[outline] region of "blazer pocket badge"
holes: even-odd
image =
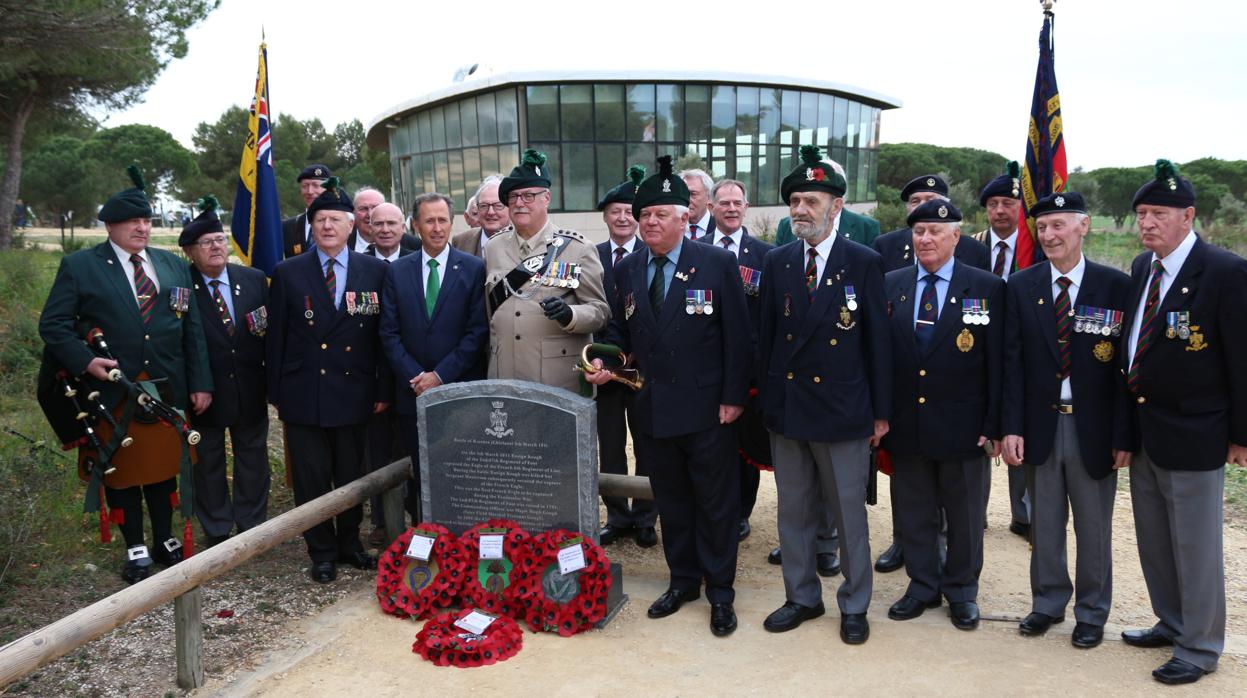
[[[1095,358],[1101,362],[1106,363],[1112,361],[1114,354],[1114,347],[1112,343],[1106,340],[1101,340],[1094,345],[1093,350],[1093,354]]]
[[[855,327],[856,323],[852,316],[850,307],[841,305],[839,313],[839,322],[836,323],[837,328],[847,331]]]
[[[961,352],[966,353],[970,351],[974,346],[974,335],[968,330],[970,329],[963,328],[956,338],[956,346]]]
[[[179,319],[189,309],[190,289],[181,287],[171,287],[170,292],[170,307]]]
[[[1189,343],[1185,350],[1188,351],[1202,351],[1210,346],[1204,341],[1204,334],[1200,331],[1200,326],[1196,325],[1189,325]]]

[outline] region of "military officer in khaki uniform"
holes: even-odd
[[[597,251],[579,232],[557,228],[548,218],[551,182],[544,155],[531,149],[525,151],[521,163],[499,184],[499,197],[509,208],[511,224],[493,237],[485,248],[487,310],[490,315],[489,378],[528,380],[579,392],[582,383],[574,369],[583,346],[591,341],[590,334],[603,328],[611,316],[603,288],[603,269]]]

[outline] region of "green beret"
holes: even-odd
[[[1161,159],[1156,162],[1152,178],[1135,193],[1132,203],[1132,210],[1141,204],[1156,205],[1183,209],[1195,206],[1196,192],[1191,182],[1181,176],[1176,165],[1167,160]]]
[[[658,158],[659,171],[645,180],[637,188],[632,206],[633,217],[639,220],[641,210],[649,206],[662,205],[676,205],[688,207],[690,200],[689,190],[683,179],[674,173],[672,157],[667,154]]]
[[[131,180],[135,186],[116,193],[109,197],[99,212],[98,219],[103,222],[112,223],[124,221],[136,218],[150,218],[152,214],[152,208],[145,192],[145,184],[142,174],[136,164],[128,165],[126,170]]]
[[[821,153],[819,147],[812,145],[805,145],[800,148],[802,162],[781,181],[781,198],[787,204],[792,193],[810,191],[821,191],[826,192],[837,198],[844,196],[847,190],[847,184],[844,178],[828,163],[821,161]]]
[[[178,241],[178,246],[184,246],[195,243],[201,237],[206,234],[224,232],[223,226],[216,212],[219,203],[215,196],[209,194],[198,200],[197,206],[202,212],[185,226],[179,236]]]
[[[545,154],[530,148],[524,151],[521,161],[511,172],[508,176],[504,177],[499,186],[499,198],[504,203],[508,203],[509,193],[515,190],[535,187],[550,188],[552,183],[546,166],[547,158]]]
[[[637,190],[645,178],[646,170],[643,166],[635,165],[629,167],[627,175],[628,180],[609,190],[598,203],[597,210],[602,211],[609,205],[613,203],[633,203]]]

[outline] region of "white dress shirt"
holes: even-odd
[[[1063,274],[1053,265],[1050,266],[1052,296],[1054,303],[1061,289],[1056,281],[1063,276],[1070,280],[1071,284],[1068,289],[1069,301],[1071,310],[1076,309],[1076,302],[1086,268],[1085,257],[1080,255],[1079,261],[1070,272]],[[1060,398],[1063,403],[1068,403],[1072,401],[1072,389],[1070,377],[1065,377],[1061,384]],[[1071,342],[1074,329],[1071,327]]]
[[[621,245],[617,243],[612,239],[610,244],[611,250],[610,264],[613,268],[616,250],[623,249],[625,257],[630,254],[636,249],[637,238],[634,234],[625,244]]]
[[[730,238],[733,244],[723,249],[727,249],[739,259],[740,248],[743,237],[743,227],[730,235],[725,235],[720,231],[716,230],[714,237],[714,245],[723,248],[722,240],[725,238]]]
[[[445,269],[449,256],[449,252],[450,246],[448,245],[435,257],[429,258],[427,251],[422,251],[425,261],[422,266],[422,276],[423,288],[428,289],[429,273],[431,268],[429,262],[432,258],[437,261],[436,273],[438,274],[438,279],[439,295],[441,287],[444,285]]]
[[[829,254],[836,240],[837,236],[834,233],[829,235],[821,242],[813,248],[816,252],[816,269],[817,279],[821,281]],[[808,241],[802,241],[803,250],[802,263],[802,269],[804,269],[809,257],[809,251],[811,247]]]
[[[685,238],[692,239],[705,235],[709,228],[710,214],[708,208],[699,221],[690,221],[685,231]],[[696,232],[694,237],[693,226],[696,225]]]
[[[1152,262],[1160,258],[1164,269],[1160,279],[1159,292],[1157,305],[1162,304],[1166,294],[1187,258],[1197,238],[1195,231],[1191,229],[1181,243],[1167,256],[1162,259],[1153,253],[1145,271],[1146,276],[1144,280],[1143,289],[1133,320],[1128,345],[1129,352],[1127,366],[1132,365],[1146,305]]]
[[[355,242],[353,251],[363,254],[368,254],[368,248],[372,243],[365,240],[363,235],[356,230]]]
[[[135,295],[136,305],[138,302],[138,298],[134,280],[134,266],[130,259],[131,255],[109,239],[109,243],[112,247],[126,276],[127,281],[132,291]],[[160,287],[159,280],[153,263],[145,248],[138,253],[142,260],[143,269],[159,293]]]
[[[1002,242],[1006,244],[1005,255],[1005,261],[1003,270],[1002,279],[1007,280],[1011,272],[1016,251],[1016,246],[1018,235],[1017,228],[1008,237],[1002,238],[998,237],[994,231],[990,230],[988,236],[990,244],[990,269],[994,269],[998,253],[999,255],[998,245]]]

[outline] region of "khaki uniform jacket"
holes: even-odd
[[[563,249],[556,261],[576,263],[581,268],[579,288],[573,289],[550,286],[535,286],[530,281],[517,291],[533,297],[525,299],[512,295],[494,312],[490,320],[489,378],[526,380],[579,392],[579,375],[574,369],[583,346],[591,342],[591,333],[601,330],[610,319],[610,310],[603,288],[603,269],[596,248],[578,232],[560,230],[549,221],[544,228],[527,241],[521,241],[512,225],[493,236],[485,247],[486,294],[524,259],[545,252],[557,233],[563,241]],[[547,297],[560,297],[572,308],[572,321],[565,328],[546,317],[539,303]]]
[[[452,236],[450,243],[452,247],[471,255],[482,258],[484,257],[481,242],[481,227],[474,227],[466,231],[461,232]]]

